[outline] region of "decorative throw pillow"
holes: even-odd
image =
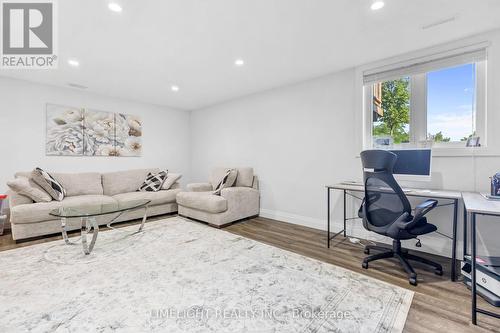
[[[162,171],[160,172],[155,174],[149,173],[148,174],[143,184],[139,187],[138,191],[147,192],[156,192],[163,188],[162,187],[164,183],[167,178],[167,175],[168,171]]]
[[[182,176],[181,174],[172,173],[168,173],[167,177],[162,187],[163,190],[168,190],[173,184],[179,180]]]
[[[211,169],[209,176],[209,182],[212,186],[212,190],[215,190],[219,183],[226,173],[228,169],[232,170],[230,176],[229,174],[229,179],[230,181],[232,177],[237,177],[238,173],[237,169],[229,167],[215,167]]]
[[[31,179],[37,184],[41,187],[54,199],[58,201],[62,201],[66,195],[66,191],[58,181],[48,173],[40,168],[36,167],[31,174]]]
[[[52,201],[52,197],[39,186],[35,183],[27,178],[21,177],[7,182],[8,187],[13,191],[19,194],[30,198],[35,202],[48,202]]]
[[[236,170],[232,169],[227,169],[224,175],[218,183],[213,193],[213,194],[218,195],[220,195],[223,188],[231,187],[235,182],[236,180],[237,174]]]

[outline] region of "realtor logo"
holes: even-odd
[[[2,15],[2,51],[1,68],[42,68],[44,69],[57,67],[57,62],[55,36],[56,29],[55,20],[55,3],[51,0],[42,1],[22,2],[18,0],[4,0],[1,5]]]

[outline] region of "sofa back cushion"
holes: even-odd
[[[230,187],[234,185],[236,177],[237,177],[237,171],[238,170],[225,167],[216,167],[211,170],[209,178],[209,182],[212,186],[212,188],[214,191],[222,180],[228,170],[231,170],[230,176],[228,177],[227,186],[224,187]]]
[[[169,172],[165,181],[162,187],[163,190],[167,190],[171,188],[173,184],[175,184],[182,176],[182,175],[177,173],[173,173]]]
[[[32,172],[30,177],[35,183],[41,187],[54,199],[58,201],[62,201],[67,194],[64,188],[61,183],[50,174],[46,171],[38,167],[36,167]]]
[[[101,177],[101,174],[96,172],[80,173],[56,173],[51,172],[50,174],[62,185],[66,192],[66,196],[89,195],[103,195],[103,189]],[[22,177],[31,178],[31,172],[17,172],[15,175],[16,178]]]
[[[227,169],[225,174],[220,180],[216,186],[214,190],[213,194],[218,195],[220,195],[223,188],[225,188],[233,186],[235,182],[237,175],[237,171],[234,169]]]
[[[253,185],[254,176],[254,172],[253,168],[249,167],[240,167],[242,168],[237,168],[238,173],[235,184],[234,186],[239,187],[252,187]]]
[[[91,195],[103,195],[103,188],[101,180],[101,174],[94,172],[89,172],[87,173],[52,173],[52,175],[63,187],[66,191],[66,196]]]
[[[149,173],[158,173],[160,170],[157,168],[150,169],[140,169],[121,171],[106,173],[102,173],[102,177],[103,195],[114,195],[122,193],[135,192],[143,183]]]
[[[30,178],[31,176],[31,171],[27,171],[25,172],[16,172],[14,176],[16,178],[22,177],[26,178]]]
[[[33,181],[27,178],[23,177],[19,177],[15,179],[7,182],[7,186],[13,191],[21,195],[28,197],[35,202],[49,202],[53,199],[47,192]]]

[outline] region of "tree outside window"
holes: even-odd
[[[382,82],[374,85],[374,91],[381,91],[381,96],[374,96],[374,105],[379,104],[382,111],[374,112],[373,135],[379,137],[390,136],[396,144],[409,142],[410,122],[410,78],[404,78]]]

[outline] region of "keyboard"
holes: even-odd
[[[363,186],[365,185],[361,182],[357,181],[345,181],[340,184],[345,185],[361,186]]]

